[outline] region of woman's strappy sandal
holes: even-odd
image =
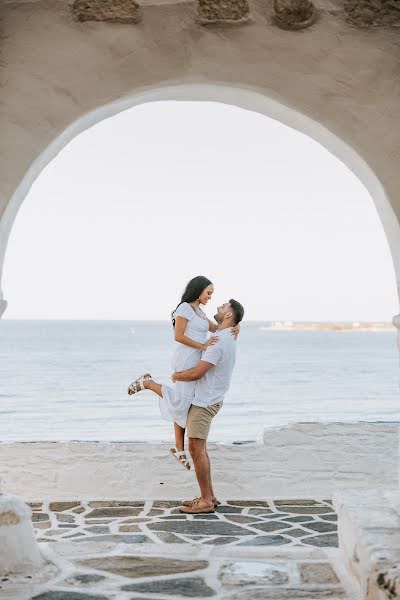
[[[151,375],[147,373],[143,375],[136,380],[131,383],[128,388],[128,394],[131,395],[137,393],[146,389],[144,386],[144,382],[152,380],[152,379]]]
[[[179,451],[176,447],[170,449],[171,454],[175,457],[178,462],[183,465],[185,469],[190,470],[191,468],[189,461],[184,450],[183,451]]]

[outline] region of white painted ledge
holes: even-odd
[[[301,423],[264,430],[264,442],[240,445],[220,443],[209,445],[213,476],[217,493],[221,499],[247,499],[269,497],[281,498],[300,497],[330,498],[334,490],[358,487],[382,489],[397,487],[398,423],[360,423]],[[193,470],[185,471],[169,454],[169,444],[162,443],[70,441],[66,442],[0,443],[0,461],[2,473],[2,489],[27,500],[96,499],[179,499],[197,495],[197,486]]]

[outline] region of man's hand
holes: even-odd
[[[208,370],[214,366],[214,365],[205,361],[201,360],[195,367],[184,371],[178,372],[174,372],[171,376],[173,382],[180,381],[196,381],[205,375]]]

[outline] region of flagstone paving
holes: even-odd
[[[76,501],[60,502],[31,502],[32,518],[38,541],[43,542],[54,542],[60,540],[70,540],[76,543],[87,541],[96,542],[120,542],[130,544],[158,544],[181,543],[242,546],[294,546],[337,547],[337,534],[336,515],[329,500],[303,499],[265,499],[257,501],[226,500],[212,514],[190,515],[182,514],[179,510],[180,502],[163,500],[146,502],[123,500],[114,501],[98,500],[87,502]]]
[[[41,542],[40,546],[45,563],[29,575],[4,577],[0,581],[0,600],[183,600],[187,598],[209,598],[225,600],[301,600],[311,600],[325,598],[332,600],[357,600],[345,575],[340,576],[342,567],[337,568],[337,549],[332,548],[323,550],[309,547],[283,548],[243,548],[228,546],[197,545],[185,543],[181,546],[173,544],[133,545],[120,542],[100,544],[86,541],[78,545],[69,540],[56,543]]]
[[[332,600],[355,600],[338,559],[336,515],[329,500],[307,499],[264,499],[257,501],[226,500],[212,514],[188,515],[180,513],[178,501],[159,500],[155,501],[105,500],[30,503],[33,524],[45,564],[30,574],[10,576],[0,579],[0,600],[183,600],[187,598],[214,598],[224,600],[309,600],[325,598]]]

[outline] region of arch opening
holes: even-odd
[[[65,393],[71,392],[72,391],[76,391],[80,390],[80,386],[82,386],[83,381],[87,381],[86,382],[83,386],[84,389],[86,385],[86,388],[91,390],[91,394],[93,395],[96,391],[96,389],[94,385],[90,384],[90,376],[88,379],[86,375],[85,375],[83,380],[78,378],[75,368],[71,370],[73,371],[71,372],[75,373],[73,378],[77,380],[73,382],[73,386],[72,388],[63,390],[64,394],[64,400],[65,398]],[[84,192],[82,197],[82,190],[80,190],[78,185],[73,192],[70,188],[68,192],[64,197],[64,200],[70,195],[74,196],[79,197],[83,200],[90,191],[89,188],[86,188],[86,193]],[[311,147],[315,148],[317,152],[321,152],[321,154],[324,153],[327,157],[329,156],[328,152],[324,152],[323,147],[322,149],[320,145],[314,143],[310,138],[308,141]],[[260,117],[258,113],[253,113],[252,121],[257,122],[260,129],[261,122],[266,122],[269,120],[262,117]],[[392,371],[389,373],[388,371],[386,378],[385,378],[387,382],[393,381],[393,365],[394,363],[393,356],[391,353],[390,357],[390,361],[392,365]],[[334,234],[340,230],[342,226],[342,222],[339,218],[336,222],[335,220],[335,225],[331,229]],[[181,115],[183,109],[182,105],[180,105],[176,103],[169,103],[170,106],[174,106],[177,113],[177,114]],[[372,390],[376,391],[372,384],[369,388],[368,385],[368,378],[365,378],[365,382],[361,385],[365,386],[364,391],[368,391],[366,392],[368,393]],[[39,201],[40,193],[37,189],[35,193],[36,197],[31,197],[29,201],[30,202],[32,203],[32,207],[35,205],[36,201]],[[129,341],[127,337],[126,339],[126,343],[127,347],[126,352],[126,356],[128,357],[131,350],[131,346],[130,345],[133,341],[131,337]],[[372,219],[376,219],[376,216],[371,199],[368,200],[370,200],[369,205],[369,209]],[[124,381],[127,376],[126,373],[120,373],[121,376],[118,378],[118,382],[115,386],[119,389],[121,381]],[[256,205],[258,201],[259,204],[261,200],[262,203],[263,201],[262,197],[257,197],[256,193],[254,198],[255,202],[253,204],[253,211],[258,209]],[[296,394],[298,394],[299,393],[305,397],[308,394],[303,394],[302,391],[305,392],[312,391],[310,390],[306,390],[304,387],[302,388],[301,384],[297,389]],[[327,197],[324,198],[325,202],[328,200],[328,204],[330,204],[333,209],[334,203],[333,205],[335,193],[330,194],[330,202]],[[293,135],[293,142],[294,142],[296,138],[300,140],[305,138],[304,137],[303,135],[296,135],[295,131],[293,130],[292,129],[291,135]],[[337,244],[335,234],[331,239],[330,243],[328,243],[328,246],[334,248]],[[183,282],[179,281],[178,281],[173,289],[171,294],[166,295],[170,297],[174,296],[176,291],[177,291],[178,286]],[[293,147],[291,146],[295,147],[297,145],[295,143],[291,143],[288,138],[283,145],[280,147],[284,148],[288,146]],[[79,203],[78,203],[76,204],[75,205],[75,210],[71,211],[71,214],[72,218],[75,214],[79,216]],[[283,222],[283,226],[285,229],[282,229],[283,236],[284,235],[287,239],[287,244],[290,245],[290,239],[287,235],[286,228],[285,228],[285,224]],[[219,277],[217,277],[217,274],[213,274],[212,277],[214,281],[218,284],[218,292],[220,289],[220,284]],[[294,356],[290,357],[290,353],[285,351],[285,353],[289,359],[289,364],[296,361],[296,357]],[[235,109],[231,109],[234,114],[245,114],[249,115],[250,114],[247,110],[242,113],[242,111],[238,110]],[[337,215],[342,214],[342,210],[346,210],[345,205],[343,202],[340,208],[340,210],[336,209]],[[294,263],[293,263],[291,259],[287,265],[287,272],[290,273]],[[353,250],[353,245],[347,245],[347,255],[348,255],[352,254]],[[171,338],[170,337],[170,333],[169,331],[165,331],[165,336],[162,331],[160,338],[164,337],[167,339]],[[297,418],[301,420],[302,416],[300,413],[297,413],[293,412],[292,414],[291,412],[291,417]],[[71,158],[71,154],[75,153],[74,152],[74,146],[72,143],[68,150],[68,154]],[[340,289],[341,284],[339,281],[338,284],[339,284],[337,288],[335,288],[335,286],[331,287],[332,293],[333,291],[333,295],[335,298],[335,291]],[[359,253],[359,265],[361,268],[360,270],[362,270],[363,260],[362,253]],[[103,230],[103,237],[107,238],[107,231],[109,227],[109,223],[107,223],[107,225]],[[111,148],[112,147],[119,142],[119,139],[117,134],[116,136],[111,144]],[[53,389],[55,388],[56,384],[55,378],[53,373],[51,373],[51,377],[53,378],[52,386],[49,386]],[[221,110],[229,112],[229,111],[226,106],[220,103],[218,103],[221,108],[219,109]],[[320,198],[324,197],[321,195],[322,189],[316,196],[317,200],[318,198],[317,206],[319,206],[319,198]],[[350,194],[352,194],[352,189],[354,193],[356,196],[357,194],[357,190],[358,189],[349,187],[349,190]],[[378,347],[378,345],[371,348],[372,356],[377,351]],[[361,211],[363,207],[363,203],[361,201],[358,205],[358,211],[356,212],[361,212]],[[376,390],[377,394],[383,392],[384,394],[384,386],[381,386],[380,388]],[[82,216],[82,231],[86,230],[85,229],[85,225],[84,227],[85,219],[83,214]],[[386,264],[389,264],[391,258],[387,258],[388,254],[386,250],[385,258]],[[308,264],[308,262],[303,260],[298,263],[297,263],[301,271],[301,264]],[[333,360],[329,359],[326,352],[326,359],[328,363],[330,362],[334,363],[335,359],[333,356]],[[74,334],[76,338],[77,340],[79,336],[79,331],[75,327],[75,332]],[[264,152],[263,150],[260,154],[265,160],[266,156],[265,153],[266,149],[264,146]],[[118,348],[117,352],[121,352],[121,348],[119,345],[119,341],[115,346],[116,350]],[[314,225],[315,225],[312,229],[318,230],[319,229],[319,225],[316,221]],[[346,410],[346,418],[351,418],[351,412],[349,409],[348,413]],[[162,373],[162,377],[164,380],[164,377],[168,377],[169,371],[164,372],[166,373]],[[108,390],[108,394],[111,398],[112,395],[115,391],[115,389],[113,390]],[[99,147],[101,143],[105,143],[98,139],[97,138],[96,146]],[[75,173],[75,171],[74,166],[71,170],[71,168],[67,169],[67,172],[72,173],[70,172]],[[105,379],[106,381],[110,380],[111,382],[112,377],[109,377],[109,374],[106,374]],[[362,299],[359,295],[358,300],[359,306],[362,306]],[[370,341],[373,345],[375,342],[375,340],[371,339],[375,337],[373,334],[370,338],[369,343]],[[112,120],[108,120],[108,124],[106,128],[106,129],[110,127],[111,122],[115,121],[114,120],[113,118]],[[77,358],[79,355],[79,351],[77,347],[75,345],[75,351]],[[136,111],[139,113],[138,114],[143,116],[140,118],[143,118],[144,111],[144,110]],[[48,318],[45,312],[45,308],[43,313],[41,317],[39,318]],[[62,184],[62,175],[63,174],[59,173],[60,177],[56,180],[61,182]],[[293,286],[294,280],[296,277],[296,273],[293,273],[293,280],[291,283],[292,287]],[[117,215],[120,211],[120,209],[116,210],[117,206],[114,207],[114,211]],[[372,412],[368,413],[368,409],[362,416],[363,417],[368,414],[372,415],[373,413]],[[98,374],[99,381],[103,377],[101,376],[105,374],[103,371],[103,374],[99,373]],[[323,390],[318,391],[320,392],[321,397],[326,396],[326,394],[324,394]],[[69,242],[66,238],[64,241],[64,245],[68,246]],[[152,316],[142,317],[140,318],[154,318],[154,313],[150,313],[152,314]],[[166,350],[164,353],[165,356],[169,355],[169,352],[167,348],[164,349]],[[52,197],[55,198],[57,197],[55,193],[53,193],[57,190],[55,188],[52,194]],[[263,169],[263,162],[260,162],[258,169],[259,168]],[[43,226],[42,229],[41,227],[43,237],[45,237],[45,231]],[[34,269],[34,263],[35,262],[31,263],[31,271],[35,270]],[[392,347],[391,352],[393,352],[393,337],[391,337],[391,341]],[[84,251],[79,255],[84,257],[86,253],[85,249]],[[339,162],[332,157],[329,158],[334,162],[338,163]],[[279,205],[280,201],[277,196],[274,203],[273,201],[272,204],[275,204],[277,199]],[[283,160],[286,162],[287,155],[284,152],[284,156]],[[354,180],[357,178],[353,177],[349,172],[349,178],[350,178]],[[260,247],[258,251],[262,253],[265,249]],[[349,281],[349,286],[347,287],[351,288],[352,284],[351,278]],[[291,379],[294,380],[296,379],[296,376],[294,372]],[[67,361],[59,361],[61,365],[62,364],[67,364]],[[319,241],[318,240],[314,245],[315,248],[319,245]],[[91,176],[96,178],[96,172],[94,171]],[[318,419],[318,416],[321,417],[322,412],[319,416],[315,412],[313,413]],[[340,168],[344,170],[343,171],[347,170],[342,164]],[[293,198],[298,198],[297,193],[293,194]],[[36,264],[40,263],[40,257],[39,255],[38,260],[36,260]],[[135,160],[133,164],[137,165],[140,170],[140,167]],[[365,196],[367,195],[366,193],[364,197],[360,198],[364,202],[365,199],[366,200]],[[297,278],[297,283],[303,284],[305,282],[299,281]],[[104,165],[109,164],[108,161],[101,163]],[[34,245],[35,241],[32,237],[31,243]],[[147,369],[146,368],[150,365],[145,364],[147,365],[143,365],[143,368]],[[344,188],[343,191],[344,193],[347,197],[347,192]],[[329,287],[329,283],[330,282],[326,281],[326,287]],[[328,174],[328,176],[328,180],[334,181],[331,176],[330,179]],[[383,235],[382,237],[382,232],[380,232],[380,238],[382,241]],[[66,288],[66,298],[68,298],[68,291]],[[10,272],[9,267],[7,264],[7,270],[9,274]],[[357,416],[354,412],[353,415],[353,420]],[[247,191],[247,187],[244,187],[242,191]],[[74,283],[70,288],[71,290],[75,287]],[[302,239],[298,240],[301,246],[302,242]],[[140,334],[139,329],[137,329],[136,334]],[[95,332],[94,331],[94,330],[90,334],[92,337]],[[268,392],[268,397],[273,397],[273,393],[272,396]],[[143,415],[146,419],[149,416],[145,414]],[[362,242],[360,239],[360,243],[359,246],[362,247]],[[338,390],[331,390],[337,394]],[[355,295],[356,296],[358,292],[354,289]],[[132,115],[131,111],[127,111],[125,114],[131,113]],[[356,267],[356,271],[354,271],[354,267],[352,272],[357,272],[357,265]],[[152,272],[156,273],[158,267]],[[371,274],[367,272],[368,279]],[[172,171],[171,167],[173,168],[172,163],[169,168]],[[377,279],[379,279],[379,276],[376,272],[375,275],[377,275]],[[280,127],[278,123],[276,123],[276,127]],[[152,139],[154,140],[154,129],[153,131],[153,135]],[[303,202],[299,202],[299,206],[303,204]],[[368,289],[367,291],[366,289],[364,293],[368,294]],[[266,335],[261,332],[261,336],[265,336]],[[128,364],[129,357],[128,359],[127,357],[126,364]],[[345,386],[346,385],[345,378],[343,378],[344,382]],[[24,216],[25,220],[27,216],[27,214],[26,213]],[[28,281],[29,279],[29,272],[25,274],[28,275]],[[92,318],[91,313],[87,313],[91,316],[88,318]],[[88,175],[88,182],[90,179],[90,175]],[[46,193],[45,189],[41,191],[45,193],[46,195]],[[347,260],[346,258],[346,262],[342,263],[347,265]],[[125,131],[126,130],[130,129],[127,127],[125,127]],[[334,258],[335,262],[337,257],[335,255]],[[121,118],[120,121],[123,121],[122,116],[121,114]],[[132,131],[136,131],[135,126]],[[87,148],[86,152],[90,152],[89,148],[88,150]],[[33,218],[33,214],[31,212],[31,218]],[[208,259],[206,264],[210,264]],[[368,265],[368,260],[364,263]],[[68,263],[64,262],[64,267]],[[329,269],[326,269],[327,273],[329,273]],[[374,275],[372,273],[372,279],[374,279]],[[44,209],[43,214],[47,213]],[[136,324],[132,324],[133,325],[136,329]],[[141,164],[142,168],[144,167],[143,163]],[[256,187],[260,186],[260,181],[257,186]],[[114,187],[110,188],[108,185],[108,189],[114,189],[112,188]],[[306,206],[306,202],[304,202],[304,206],[305,207]],[[268,358],[265,363],[268,364]],[[82,390],[83,394],[87,392]],[[271,198],[275,197],[275,195],[272,195]],[[374,396],[373,392],[370,397]],[[266,133],[264,130],[264,135],[265,137]],[[158,164],[156,160],[154,164]],[[78,182],[79,180],[79,175],[77,178]],[[90,221],[86,221],[86,223],[90,223]],[[321,251],[322,249],[323,243],[322,245],[321,243]],[[139,335],[135,336],[135,337],[139,338]],[[270,159],[275,157],[275,154],[274,157],[269,157]],[[228,197],[230,197],[228,192],[227,198]],[[54,214],[52,209],[51,214]],[[71,222],[72,223],[74,222],[74,218]],[[332,265],[336,264],[333,262],[332,261]],[[324,303],[324,300],[321,305],[321,307]],[[158,315],[157,316],[158,318],[162,318]],[[269,136],[267,133],[267,140]],[[229,168],[232,167],[230,163]],[[333,217],[333,213],[331,213],[332,218]],[[68,257],[69,262],[70,261],[70,257]],[[355,356],[357,356],[357,352],[356,351]],[[352,240],[350,241],[354,241],[351,235]],[[371,369],[371,374],[373,370],[374,369]],[[198,106],[201,103],[197,103]],[[153,108],[155,109],[155,107],[153,104]],[[168,120],[168,118],[166,115],[166,119]],[[285,129],[283,126],[281,129]],[[111,172],[113,172],[113,169],[111,169]],[[128,185],[130,186],[130,180]],[[50,244],[52,244],[52,241],[50,241]],[[10,291],[10,296],[11,296],[11,289]],[[231,290],[225,290],[229,292]],[[240,299],[242,300],[242,298],[240,295]],[[50,304],[46,305],[50,307]],[[354,346],[353,348],[353,354],[354,352]],[[249,207],[249,208],[251,212],[250,205]],[[49,220],[47,223],[50,224]],[[62,267],[60,270],[63,271]],[[27,280],[24,279],[25,283]],[[12,298],[13,297],[10,297],[10,301]],[[216,138],[217,136],[219,134],[216,134]],[[81,156],[81,161],[82,159],[82,154]],[[70,162],[70,167],[72,166]],[[118,172],[119,168],[118,170],[117,168],[117,174]],[[323,188],[324,186],[326,184],[323,184]],[[332,395],[330,399],[332,400]],[[111,264],[109,263],[104,263],[107,264]],[[245,302],[246,306],[248,305]],[[323,403],[320,405],[323,406]],[[146,134],[147,136],[147,132],[146,130]],[[297,161],[297,157],[295,160]],[[262,188],[263,184],[261,184]],[[68,230],[68,226],[66,229]],[[297,245],[293,247],[297,247]],[[10,246],[10,250],[11,252],[11,248]],[[46,262],[44,259],[44,263]],[[14,294],[14,298],[16,297]],[[43,297],[43,301],[45,300]],[[358,309],[356,305],[357,311]],[[102,318],[104,317],[100,317],[98,318]],[[106,356],[107,352],[105,352]],[[315,379],[315,377],[311,379]],[[168,260],[167,263],[165,264],[168,264]],[[326,172],[329,173],[329,171]],[[196,175],[193,176],[196,177]],[[246,180],[249,181],[249,179]],[[160,125],[160,120],[159,123]],[[140,139],[140,134],[139,137]],[[281,159],[282,161],[282,156]],[[339,172],[338,175],[339,177]],[[244,180],[246,179],[245,177]],[[301,193],[300,196],[301,198]],[[57,213],[57,208],[56,211]],[[353,223],[355,222],[354,220]],[[305,223],[303,226],[304,227]],[[75,226],[74,229],[75,231]],[[40,227],[39,230],[40,232]],[[326,260],[325,263],[326,265]],[[215,275],[215,280],[214,278]],[[44,284],[44,279],[43,282]],[[393,288],[392,289],[394,292]],[[361,299],[361,304],[360,302]],[[393,304],[393,299],[392,302]],[[389,308],[391,311],[390,307]],[[212,314],[214,313],[209,313]],[[263,314],[265,313],[260,313]],[[143,335],[143,330],[142,333]],[[89,381],[89,386],[88,384]],[[249,389],[248,392],[250,391]],[[392,395],[393,397],[393,392]],[[370,417],[373,418],[375,417]],[[364,192],[365,193],[365,189]]]
[[[400,226],[383,188],[375,174],[359,154],[342,140],[319,123],[301,113],[278,102],[255,90],[224,85],[187,84],[161,87],[137,91],[134,95],[117,100],[84,115],[64,130],[33,163],[13,195],[0,221],[0,317],[7,306],[1,287],[1,280],[5,254],[10,233],[17,214],[32,184],[48,163],[77,135],[97,123],[127,109],[141,104],[165,100],[184,101],[211,101],[235,106],[270,117],[314,139],[342,161],[359,179],[371,195],[388,241],[395,271],[398,291],[400,288]]]

